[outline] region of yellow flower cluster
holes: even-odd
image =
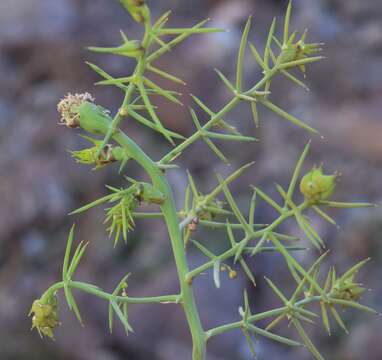
[[[46,336],[50,338],[54,338],[53,330],[60,324],[58,318],[58,305],[56,295],[52,295],[48,300],[42,298],[33,302],[29,315],[32,316],[32,329],[36,328],[41,337]]]

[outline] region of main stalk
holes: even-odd
[[[206,338],[205,333],[202,327],[193,292],[192,285],[186,281],[186,275],[189,271],[181,233],[173,194],[164,172],[148,156],[136,143],[120,130],[116,130],[112,137],[119,145],[125,149],[126,153],[138,163],[145,171],[149,176],[155,188],[162,192],[165,196],[165,202],[160,206],[166,223],[171,243],[179,280],[181,299],[181,303],[184,310],[192,338],[193,348],[193,360],[205,360],[206,356]],[[89,132],[104,135],[104,137],[108,132],[112,123],[105,117],[94,117],[90,119],[79,117],[80,127]]]

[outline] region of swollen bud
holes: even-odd
[[[332,175],[324,175],[321,167],[318,168],[314,167],[311,171],[304,175],[300,183],[300,190],[303,195],[308,202],[313,203],[317,203],[323,200],[326,200],[330,197],[334,190],[336,185],[336,174]]]

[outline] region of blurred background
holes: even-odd
[[[123,58],[90,54],[83,48],[88,45],[109,46],[119,43],[119,30],[123,29],[132,38],[139,36],[139,29],[115,0],[1,0],[0,5],[0,360],[45,359],[108,360],[131,359],[173,360],[190,358],[189,336],[182,313],[173,306],[131,306],[130,321],[136,332],[126,338],[118,323],[112,336],[107,331],[107,303],[86,295],[76,294],[86,327],[82,329],[60,296],[61,325],[56,332],[56,341],[41,340],[36,332],[30,333],[31,322],[27,317],[31,304],[50,284],[59,280],[67,233],[74,220],[77,224],[76,240],[90,240],[90,247],[77,275],[78,279],[94,283],[111,291],[124,274],[130,271],[129,292],[131,296],[155,295],[176,291],[177,283],[165,228],[161,221],[138,221],[135,233],[130,233],[128,246],[120,245],[113,249],[102,224],[103,211],[101,206],[81,216],[69,217],[68,212],[105,194],[104,184],[119,186],[124,182],[117,175],[115,166],[95,173],[89,167],[76,165],[68,153],[68,149],[80,149],[86,143],[72,131],[58,125],[57,101],[68,92],[90,91],[99,103],[115,112],[122,100],[119,89],[92,86],[99,78],[83,61],[90,60],[117,77],[129,75],[134,63]],[[382,172],[382,2],[378,0],[295,0],[292,28],[302,30],[309,26],[309,41],[326,43],[324,53],[326,60],[308,67],[309,93],[280,77],[272,84],[273,100],[321,131],[325,138],[315,137],[305,170],[323,161],[328,172],[341,171],[342,175],[335,196],[336,200],[381,202]],[[162,0],[148,2],[155,17],[172,8],[172,26],[190,25],[210,16],[212,25],[227,28],[229,32],[193,37],[159,61],[158,65],[187,80],[183,109],[159,99],[160,114],[167,127],[186,135],[194,131],[187,109],[191,102],[188,93],[195,93],[215,111],[224,104],[229,95],[213,70],[216,66],[232,79],[241,31],[249,14],[254,15],[254,26],[249,39],[262,49],[272,16],[281,18],[287,4],[286,0]],[[261,111],[261,128],[254,129],[249,110],[244,104],[228,117],[243,133],[253,134],[262,140],[254,145],[222,145],[222,150],[232,159],[230,167],[220,163],[203,143],[193,146],[176,162],[183,168],[189,169],[196,178],[201,191],[207,192],[217,183],[212,169],[225,174],[254,159],[257,163],[231,186],[245,212],[250,194],[249,184],[255,184],[275,197],[274,182],[286,185],[296,161],[309,137],[307,133],[292,126],[268,111]],[[373,289],[364,296],[363,302],[382,312],[382,213],[380,208],[331,212],[341,226],[339,230],[313,216],[314,224],[331,250],[324,268],[334,263],[340,272],[360,260],[372,255],[372,260],[360,274],[360,279]],[[240,271],[237,280],[224,279],[221,289],[215,290],[210,272],[194,282],[204,326],[208,328],[239,319],[237,309],[242,302],[242,287],[248,287],[253,312],[280,306],[279,302],[263,282],[265,274],[289,294],[295,284],[286,274],[284,261],[276,255],[260,256],[250,263],[259,284],[253,289]],[[382,319],[354,311],[343,314],[352,333],[347,337],[335,325],[329,338],[319,325],[308,330],[318,347],[330,360],[382,359]],[[244,338],[239,331],[214,339],[209,346],[209,360],[251,359]],[[162,138],[130,121],[126,131],[157,160],[169,148]],[[261,339],[256,344],[259,359],[311,359],[306,349],[290,349]],[[225,233],[197,231],[195,237],[210,245],[218,252],[226,246]],[[181,206],[187,179],[184,171],[170,171],[168,175]],[[262,75],[249,54],[246,61],[246,78],[249,85]],[[267,206],[259,205],[257,222],[270,222],[275,215]],[[318,256],[314,250],[295,255],[306,267]],[[203,261],[203,256],[190,249],[190,265],[195,266]],[[283,228],[288,233],[302,235],[292,221]],[[139,177],[141,170],[129,164],[126,174]]]

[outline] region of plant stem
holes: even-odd
[[[189,272],[187,263],[181,234],[178,223],[178,217],[172,192],[170,187],[164,174],[154,162],[145,154],[141,148],[126,135],[122,131],[118,131],[113,137],[116,142],[127,150],[132,158],[134,158],[145,170],[150,177],[155,187],[165,195],[166,199],[161,207],[168,230],[171,242],[179,279],[183,309],[184,309],[189,326],[193,342],[193,360],[204,360],[206,355],[206,346],[204,333],[197,309],[191,284],[186,282],[186,274]]]
[[[191,284],[186,281],[186,275],[189,271],[181,233],[178,222],[178,214],[176,210],[173,194],[164,173],[160,168],[158,164],[152,161],[148,156],[136,143],[120,130],[113,132],[112,138],[143,168],[150,178],[154,187],[164,195],[165,200],[161,206],[162,213],[167,226],[176,265],[179,280],[180,292],[180,298],[186,317],[192,337],[193,347],[193,360],[205,360],[206,352],[206,345],[205,336],[197,309]],[[93,132],[104,135],[107,133],[111,123],[106,117],[93,118],[91,125],[80,117],[80,126],[86,131]]]
[[[161,159],[160,162],[161,164],[165,164],[169,162],[186,148],[200,138],[203,133],[203,130],[207,130],[214,125],[232,109],[241,101],[238,97],[234,97],[217,113],[213,116],[211,118],[200,130],[196,132],[177,146]]]
[[[294,215],[294,210],[285,211],[272,223],[266,227],[257,231],[252,232],[251,234],[247,234],[244,238],[235,245],[225,252],[217,257],[220,262],[235,255],[236,251],[240,246],[242,242],[247,242],[251,239],[256,237],[260,237],[264,234],[273,231],[274,229],[288,218]],[[214,266],[214,261],[211,260],[189,272],[186,276],[188,281],[190,281],[199,274],[210,268]],[[299,206],[300,210],[308,205],[304,203]]]
[[[164,195],[166,199],[161,206],[161,209],[167,226],[179,278],[180,294],[181,303],[183,307],[191,334],[193,345],[193,360],[205,360],[206,354],[206,345],[205,336],[198,313],[191,284],[186,282],[186,275],[189,271],[183,244],[181,232],[178,223],[178,215],[176,210],[175,203],[171,189],[164,174],[157,163],[153,162],[138,145],[118,128],[123,115],[118,112],[111,123],[106,118],[98,124],[100,132],[104,137],[103,146],[112,138],[123,147],[128,154],[132,158],[141,166],[142,166],[151,179],[153,186]],[[149,18],[145,24],[145,34],[142,42],[142,46],[145,50],[144,54],[139,58],[134,74],[138,78],[142,78],[147,60],[147,50],[150,44],[150,39],[151,23]],[[135,89],[140,84],[130,84],[126,91],[124,100],[121,108],[127,106]]]
[[[206,336],[207,340],[214,336],[239,328],[243,326],[243,322],[241,321],[236,322],[220,326],[206,331]],[[280,315],[288,309],[287,305],[282,307],[277,308],[253,315],[248,318],[248,322],[253,322]],[[312,296],[314,297],[307,298],[295,303],[293,307],[300,307],[316,301],[320,301],[322,298],[322,296]]]
[[[150,297],[140,297],[118,296],[108,293],[95,286],[94,285],[76,281],[69,281],[66,285],[70,288],[74,288],[79,289],[84,292],[94,295],[98,297],[109,301],[113,300],[118,302],[122,302],[132,304],[137,304],[160,303],[162,304],[167,303],[172,303],[176,304],[181,302],[181,295],[169,295]],[[44,293],[42,297],[50,297],[53,293],[62,288],[64,288],[65,284],[64,282],[58,282],[52,286]]]
[[[186,148],[196,141],[203,135],[204,131],[208,130],[216,124],[242,100],[239,96],[247,96],[251,95],[258,90],[275,76],[280,69],[278,65],[276,65],[265,74],[262,79],[257,82],[253,87],[246,91],[241,94],[235,92],[235,96],[217,113],[212,116],[209,121],[191,136],[185,140],[177,146],[167,154],[160,160],[160,164],[165,164],[170,162]]]
[[[132,76],[133,79],[142,78],[145,70],[148,46],[150,45],[150,37],[149,37],[151,30],[151,16],[145,21],[145,29],[144,36],[142,42],[142,48],[145,50],[142,55],[138,58],[136,66]],[[124,116],[122,114],[119,110],[114,117],[110,125],[108,130],[105,134],[104,140],[103,141],[97,152],[96,157],[98,157],[103,148],[104,148],[118,128]],[[131,99],[136,89],[136,85],[135,82],[130,82],[128,88],[126,89],[124,98],[120,109],[123,109],[128,106]]]

